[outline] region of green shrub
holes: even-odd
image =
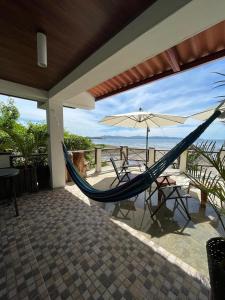
[[[47,151],[48,134],[47,129],[47,124],[33,123],[31,122],[26,126],[18,122],[20,116],[19,112],[12,99],[9,99],[7,103],[0,102],[0,151],[8,151],[16,153],[20,153],[23,157],[22,164],[27,165],[32,164],[31,155],[35,153],[46,153]],[[64,135],[65,141],[66,146],[68,150],[86,150],[93,149],[94,145],[91,140],[91,139],[70,133],[65,131]],[[86,157],[90,164],[94,164],[94,153],[86,153]]]
[[[92,149],[94,148],[94,144],[92,142],[90,138],[85,137],[73,134],[66,132],[65,131],[64,138],[64,142],[68,150],[72,151],[79,150],[87,150]]]

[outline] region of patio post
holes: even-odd
[[[155,160],[155,148],[151,148],[151,146],[148,151],[149,151],[148,159],[149,157],[148,162],[148,166],[152,166],[154,164]]]
[[[123,155],[122,154],[123,150],[123,146],[120,146],[120,158],[121,162],[123,159]]]
[[[51,184],[52,188],[62,187],[65,186],[65,165],[63,153],[62,148],[62,144],[64,134],[63,119],[63,107],[62,103],[58,103],[57,101],[53,101],[53,99],[48,100],[47,116],[48,134],[49,134],[48,143],[48,154],[49,164],[51,176]]]
[[[187,163],[187,156],[188,152],[187,150],[183,152],[180,157],[180,164],[179,168],[181,173],[185,172],[186,171]]]
[[[97,148],[96,146],[95,151],[96,167],[95,172],[97,173],[101,173],[101,163],[102,157],[101,159],[102,154],[102,150],[101,148]]]
[[[124,150],[125,156],[128,161],[129,158],[129,150],[128,146],[124,146]]]
[[[221,160],[223,160],[225,156],[225,148],[221,151],[220,156]]]

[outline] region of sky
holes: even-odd
[[[94,110],[89,111],[85,110],[64,108],[64,128],[73,133],[85,136],[90,136],[115,135],[124,136],[145,135],[145,129],[137,129],[107,126],[97,123],[106,115],[118,114],[136,111],[141,107],[145,111],[187,116],[217,105],[219,100],[216,96],[225,95],[225,88],[214,88],[216,80],[221,80],[221,77],[213,72],[225,73],[225,59],[212,62],[201,66],[154,82],[111,97],[105,99],[97,102]],[[46,115],[45,111],[37,108],[36,102],[15,98],[13,98],[20,113],[20,122],[25,123],[30,121],[35,122],[46,122]],[[200,122],[189,119],[183,125],[152,129],[150,135],[158,136],[182,137],[192,131]],[[225,139],[225,127],[221,122],[215,121],[206,131],[201,138],[212,139]],[[8,97],[0,95],[0,101],[6,102]]]

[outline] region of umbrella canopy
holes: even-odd
[[[106,125],[115,126],[125,127],[138,128],[156,128],[166,126],[171,126],[181,124],[183,124],[187,118],[188,117],[183,117],[174,115],[153,113],[149,112],[145,112],[141,110],[137,111],[139,112],[132,112],[130,113],[113,115],[104,117],[100,122],[101,123]]]
[[[138,112],[132,112],[130,113],[113,115],[104,117],[100,122],[101,123],[106,125],[115,126],[135,128],[146,128],[146,164],[147,166],[148,156],[148,137],[149,129],[152,128],[157,128],[165,126],[171,126],[181,124],[183,124],[187,118],[188,117],[184,117],[173,115],[162,114],[149,112],[145,112],[140,108]]]
[[[215,111],[217,108],[213,107],[215,108],[210,108],[204,111],[191,115],[190,117],[197,120],[203,121],[210,117]],[[217,118],[223,121],[224,123],[225,119],[225,105],[224,100],[221,104],[220,109],[222,112],[222,114]]]

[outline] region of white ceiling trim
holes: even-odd
[[[9,95],[7,96],[12,96],[25,99],[38,101],[43,102],[47,101],[48,99],[48,91],[43,90],[34,88],[24,85],[1,79],[0,80],[0,94]]]
[[[63,106],[69,107],[72,108],[78,108],[90,110],[95,108],[95,99],[91,94],[87,92],[84,92],[80,94],[73,97],[69,99],[64,102],[63,101]]]

